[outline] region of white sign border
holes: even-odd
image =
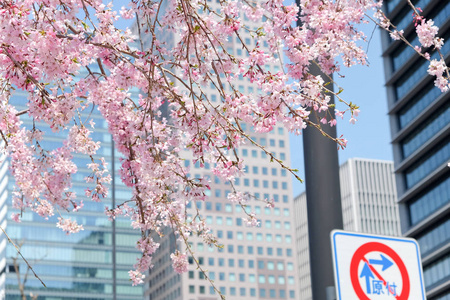
[[[341,295],[341,289],[339,279],[339,272],[337,262],[337,254],[335,245],[336,241],[335,237],[338,235],[344,235],[357,237],[378,239],[379,240],[388,240],[400,242],[406,242],[414,244],[416,251],[417,263],[419,267],[420,273],[420,279],[422,294],[422,299],[426,300],[425,285],[424,287],[423,272],[418,242],[414,239],[410,238],[378,235],[373,234],[339,230],[334,229],[330,234],[332,250],[332,254],[334,275],[335,282],[336,288],[336,300],[342,300]]]

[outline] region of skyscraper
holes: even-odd
[[[447,165],[450,157],[450,93],[443,93],[433,85],[434,78],[427,74],[428,62],[416,54],[414,50],[400,42],[391,40],[387,33],[383,33],[383,41],[386,81],[397,187],[400,210],[401,227],[403,235],[417,239],[421,249],[425,285],[428,299],[450,299],[450,169]],[[433,20],[440,29],[438,35],[446,41],[441,50],[448,64],[450,51],[450,2],[437,0],[421,0],[412,2],[423,11],[422,15]],[[388,17],[399,30],[404,30],[404,35],[413,46],[419,45],[411,15],[412,12],[405,1],[388,1],[385,5],[385,11]],[[438,53],[432,49],[426,49],[430,54],[432,59],[438,59]]]
[[[265,298],[288,299],[298,299],[294,249],[294,233],[292,209],[290,175],[276,164],[268,164],[266,154],[251,144],[237,149],[247,164],[245,177],[236,180],[234,186],[252,195],[245,209],[256,213],[259,217],[260,227],[247,227],[243,219],[245,215],[241,206],[227,201],[227,195],[232,191],[229,183],[221,181],[209,171],[210,166],[205,165],[205,169],[200,169],[199,164],[194,164],[187,158],[185,163],[191,167],[190,176],[206,175],[211,177],[211,197],[204,202],[196,203],[197,209],[223,245],[222,249],[205,245],[202,240],[191,236],[191,246],[199,263],[205,270],[216,286],[229,299],[261,299]],[[196,266],[193,259],[188,259],[191,264],[188,273],[178,275],[172,269],[169,254],[177,248],[184,252],[185,245],[176,242],[174,234],[168,231],[161,241],[161,247],[153,258],[154,266],[146,280],[146,299],[218,299],[218,295],[208,281],[204,280],[205,276]],[[271,133],[265,134],[254,134],[253,138],[266,145],[267,149],[283,157],[284,162],[289,163],[289,155],[288,134],[284,128],[280,127]],[[264,198],[273,199],[275,203],[275,208],[267,207]],[[190,216],[195,218],[195,212],[191,203]]]
[[[204,168],[200,168],[200,164],[192,162],[192,156],[187,152],[180,153],[185,159],[185,165],[190,168],[190,177],[198,177],[205,176],[210,179],[210,187],[209,198],[204,202],[191,203],[187,210],[191,218],[196,218],[198,208],[199,214],[213,230],[213,234],[219,238],[218,244],[224,244],[222,249],[206,245],[201,239],[191,236],[190,245],[198,262],[219,291],[229,300],[238,299],[298,299],[296,260],[294,248],[293,205],[292,199],[291,176],[275,162],[271,163],[266,151],[271,152],[285,164],[290,165],[289,134],[283,126],[277,126],[269,133],[256,133],[250,124],[241,122],[241,127],[253,140],[265,148],[265,151],[249,142],[237,149],[230,149],[228,154],[235,150],[246,165],[244,176],[235,180],[232,186],[248,195],[249,200],[244,208],[227,200],[227,195],[233,191],[231,183],[222,181],[212,173],[213,166],[205,163]],[[165,236],[160,239],[161,246],[153,258],[154,266],[145,279],[146,294],[145,299],[172,300],[176,299],[191,300],[207,300],[220,299],[219,295],[205,278],[204,273],[198,269],[193,257],[189,258],[189,272],[179,275],[173,271],[169,256],[176,248],[185,253],[186,245],[177,241],[171,230],[166,230]],[[241,39],[252,50],[255,45],[252,31],[256,32],[261,24],[250,21],[243,11],[239,13],[248,30],[239,31],[240,37],[234,36],[221,46],[222,50],[235,57],[242,59],[248,57],[249,53],[242,45]],[[206,106],[221,107],[223,100],[212,82],[206,86],[201,86]],[[232,81],[236,91],[248,95],[260,93],[260,88],[241,75]],[[260,222],[260,227],[250,227],[246,226],[244,209],[249,213],[255,212]],[[281,65],[273,62],[264,65],[265,69],[275,73],[281,70]],[[208,7],[219,12],[221,8],[220,1],[208,0]],[[177,36],[164,35],[160,40],[172,46]],[[268,207],[265,199],[273,199],[275,208]],[[267,53],[269,45],[265,42],[258,46]],[[226,90],[233,91],[227,85]]]
[[[344,230],[385,235],[400,235],[400,224],[398,214],[398,206],[396,202],[396,192],[395,181],[393,171],[393,163],[384,161],[354,158],[349,160],[340,166],[340,184]],[[306,202],[306,192],[294,198],[295,214],[296,242],[298,262],[298,266],[300,293],[300,299],[305,300],[312,299],[311,290],[308,237],[308,228]]]
[[[73,191],[77,192],[77,200],[84,199],[84,207],[76,213],[70,213],[63,211],[55,212],[55,216],[47,220],[30,211],[22,213],[21,222],[17,223],[11,219],[11,213],[19,213],[11,205],[12,193],[14,189],[14,181],[8,172],[8,160],[3,157],[0,170],[1,189],[0,189],[1,225],[16,244],[20,245],[21,252],[47,287],[46,288],[29,272],[26,263],[19,258],[15,264],[14,259],[18,257],[16,249],[8,243],[5,236],[1,233],[1,276],[8,300],[21,299],[18,278],[19,271],[21,284],[27,274],[24,293],[28,296],[32,293],[42,299],[49,300],[90,299],[94,300],[113,299],[142,300],[143,286],[132,287],[129,280],[128,272],[132,267],[140,253],[134,246],[140,234],[130,227],[130,220],[118,217],[113,224],[105,214],[105,206],[112,207],[113,200],[118,204],[131,198],[131,190],[121,183],[120,177],[116,173],[119,167],[118,154],[112,152],[112,137],[108,132],[107,125],[97,110],[93,110],[91,116],[96,124],[93,139],[102,143],[102,151],[96,158],[103,156],[108,163],[110,174],[115,178],[109,192],[109,197],[101,202],[94,202],[85,196],[86,183],[84,179],[92,173],[86,166],[91,160],[74,154],[74,161],[78,167],[78,173],[73,177]],[[53,149],[61,146],[65,136],[64,132],[54,132],[47,126],[37,122],[36,126],[45,132],[45,137],[40,143],[43,149]],[[67,236],[60,228],[55,227],[59,213],[66,218],[76,219],[78,223],[84,226],[84,230]],[[26,94],[17,92],[12,99],[20,111],[26,108]],[[26,115],[22,115],[21,119],[30,128],[34,122]],[[82,118],[86,118],[89,113],[82,113]]]

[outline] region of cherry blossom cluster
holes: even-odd
[[[438,36],[439,28],[435,25],[433,20],[425,18],[422,14],[420,7],[415,7],[410,0],[407,1],[413,12],[413,19],[416,33],[421,46],[415,46],[414,49],[418,54],[429,61],[428,73],[431,75],[436,77],[435,82],[435,86],[439,88],[443,93],[450,89],[450,69],[446,64],[444,56],[440,51],[444,44],[444,39]],[[379,8],[374,14],[374,16],[377,20],[377,24],[389,32],[391,37],[395,40],[400,40],[412,47],[408,40],[404,36],[404,30],[397,30],[396,26],[390,22],[390,21],[382,11]],[[439,59],[431,59],[430,55],[430,51],[436,51],[439,55]]]
[[[101,0],[0,0],[0,129],[3,152],[8,155],[16,186],[12,205],[20,212],[31,209],[46,219],[60,211],[80,210],[83,205],[82,197],[71,190],[73,175],[79,171],[73,160],[75,154],[84,156],[90,161],[85,167],[92,173],[85,177],[86,185],[85,196],[96,202],[108,197],[108,186],[111,182],[106,160],[99,157],[100,142],[92,138],[95,127],[88,110],[96,109],[105,121],[121,158],[119,174],[123,183],[133,191],[131,199],[105,211],[111,219],[121,215],[131,218],[133,227],[143,235],[136,247],[143,253],[129,275],[133,285],[142,283],[145,271],[152,266],[151,257],[159,246],[152,235],[162,235],[165,228],[170,228],[187,248],[185,252],[177,251],[171,255],[174,270],[180,273],[187,271],[187,255],[193,255],[188,245],[189,236],[198,235],[209,245],[220,246],[202,216],[188,217],[187,206],[206,199],[210,188],[208,177],[192,178],[185,164],[186,157],[203,167],[207,164],[213,166],[213,174],[230,183],[233,188],[229,201],[243,205],[252,197],[236,189],[233,184],[235,178],[243,175],[245,163],[235,150],[245,143],[254,145],[287,170],[294,172],[264,147],[256,143],[242,127],[249,125],[257,132],[266,133],[281,125],[297,135],[309,125],[323,132],[323,126],[336,126],[336,117],[348,116],[351,123],[355,123],[359,111],[358,106],[339,97],[328,82],[334,73],[345,67],[366,63],[366,54],[358,43],[365,37],[357,28],[369,10],[375,9],[381,26],[391,31],[392,23],[376,9],[381,5],[370,0],[345,0],[337,1],[301,0],[299,4],[284,5],[282,0],[249,1],[237,0],[219,2],[172,0],[158,1],[132,0],[127,7],[118,8]],[[424,47],[434,46],[438,52],[443,42],[431,20],[426,20],[416,15],[417,32]],[[40,143],[45,136],[39,128],[43,124],[66,137],[62,147],[45,150]],[[429,73],[437,77],[439,87],[444,91],[448,85],[448,69],[442,60],[431,62]],[[83,227],[74,221],[60,217],[57,226],[68,233],[78,232]],[[18,112],[12,97],[14,90],[22,90],[28,97],[21,100],[28,108]],[[244,93],[237,88],[240,80],[250,81],[257,93]],[[117,29],[116,22],[121,19],[134,19],[133,29]],[[245,221],[248,226],[258,226],[259,222],[254,212],[246,212]],[[31,128],[25,127],[20,117],[25,114],[37,124]],[[333,138],[338,147],[345,147],[347,141],[342,137]],[[231,54],[228,46],[241,49],[244,55]],[[407,42],[400,31],[394,31],[391,36]],[[314,123],[308,118],[312,114],[320,114],[320,122]],[[219,101],[214,101],[206,89],[213,88]],[[20,213],[14,213],[12,218],[20,222]],[[333,94],[339,100],[337,105],[332,104]],[[246,42],[246,35],[252,36],[251,43]],[[273,207],[273,201],[266,199],[268,206]],[[268,68],[278,65],[278,70]]]

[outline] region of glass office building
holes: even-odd
[[[85,197],[86,182],[84,178],[92,173],[86,166],[91,159],[74,154],[74,161],[78,167],[78,173],[73,176],[73,186],[71,190],[77,193],[77,200],[83,199],[84,207],[76,213],[63,211],[55,212],[55,216],[47,220],[28,210],[22,214],[21,222],[17,223],[11,220],[11,214],[20,212],[11,207],[11,194],[14,188],[14,181],[8,172],[8,160],[3,158],[0,170],[0,206],[2,225],[10,236],[21,248],[21,252],[47,287],[46,288],[28,271],[25,262],[19,258],[14,264],[18,254],[2,233],[0,242],[1,258],[1,274],[0,278],[6,299],[10,300],[21,299],[19,286],[26,277],[25,294],[29,297],[30,293],[37,295],[39,300],[102,300],[107,299],[142,300],[143,286],[132,287],[128,274],[140,253],[134,246],[141,234],[130,227],[130,220],[118,218],[112,223],[105,214],[105,206],[112,207],[112,197],[117,204],[130,199],[132,191],[123,185],[117,172],[120,165],[118,160],[119,154],[112,152],[112,138],[108,131],[106,123],[95,108],[90,117],[94,119],[96,129],[92,136],[95,141],[100,141],[102,146],[97,157],[103,156],[107,162],[110,173],[115,179],[110,187],[108,199],[96,203]],[[45,149],[53,149],[62,145],[66,131],[54,132],[44,125],[37,123],[38,127],[46,133],[41,145]],[[84,226],[84,230],[75,234],[67,235],[55,225],[60,214],[64,217],[75,219]],[[25,109],[25,94],[17,92],[11,101],[17,102],[18,110]],[[32,126],[32,121],[26,114],[20,117],[26,125]],[[80,118],[87,118],[89,111],[84,114]],[[111,168],[115,159],[115,171]]]
[[[427,74],[428,63],[403,42],[391,40],[387,33],[383,32],[383,43],[386,80],[397,186],[402,232],[406,236],[418,239],[421,251],[424,277],[428,299],[450,299],[450,169],[447,165],[450,159],[450,93],[443,93],[434,86],[434,78]],[[431,18],[440,29],[438,35],[445,39],[445,44],[441,50],[448,64],[450,52],[450,1],[434,0],[417,0],[412,2],[423,10],[423,15],[427,18]],[[386,2],[384,8],[387,15],[413,46],[419,45],[412,18],[412,11],[405,0],[392,0]],[[430,53],[432,59],[438,58],[438,54],[433,48],[425,50]]]

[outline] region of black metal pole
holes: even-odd
[[[316,128],[309,127],[303,131],[303,139],[305,170],[305,179],[307,202],[309,241],[310,260],[312,291],[312,298],[315,300],[328,300],[333,299],[334,278],[330,238],[330,232],[334,229],[343,229],[339,176],[339,167],[337,149],[337,144],[333,141],[323,136]],[[324,124],[323,129],[331,136],[336,138],[336,127],[331,127]],[[317,119],[313,112],[311,113],[310,120],[315,123],[319,123],[320,118],[325,115],[319,114]],[[319,67],[313,66],[310,72],[316,75],[320,74]]]

